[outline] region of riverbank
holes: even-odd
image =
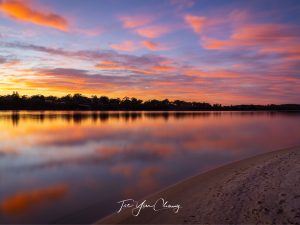
[[[278,224],[295,224],[300,222],[300,191],[299,187],[300,179],[300,147],[293,147],[264,154],[229,164],[209,171],[188,179],[146,198],[146,202],[150,204],[155,204],[156,200],[162,198],[171,205],[180,204],[181,207],[177,213],[169,209],[159,211],[155,211],[150,207],[142,209],[137,217],[132,215],[132,208],[123,209],[120,213],[115,213],[97,222],[97,224],[181,224],[185,223],[190,224],[225,224],[252,224],[256,223],[267,224],[273,223]],[[141,203],[144,199],[138,202]]]

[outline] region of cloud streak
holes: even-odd
[[[130,52],[134,51],[138,49],[138,45],[136,44],[132,41],[124,41],[124,42],[116,44],[109,45],[113,48],[113,49],[121,51],[125,51]]]
[[[16,20],[32,23],[38,25],[44,26],[56,29],[63,31],[67,31],[69,30],[69,26],[67,20],[63,17],[59,15],[54,13],[44,12],[44,11],[31,8],[31,6],[27,4],[23,1],[15,0],[3,0],[1,1],[0,2],[0,12]]]
[[[123,64],[121,65],[130,65],[136,67],[148,67],[153,65],[159,62],[168,59],[165,57],[151,54],[147,54],[139,56],[117,53],[119,52],[108,50],[83,50],[75,51],[67,50],[60,48],[55,48],[38,45],[25,43],[15,42],[0,42],[0,46],[7,48],[18,49],[38,52],[45,53],[52,55],[60,56],[70,58],[74,58],[91,61],[97,61],[101,60],[105,61],[118,62]]]
[[[229,39],[224,39],[224,40],[206,37],[202,37],[201,42],[203,48],[210,50],[222,50],[231,51],[235,49],[252,49],[269,56],[274,55],[284,60],[300,60],[300,45],[298,44],[300,41],[300,34],[298,26],[292,26],[281,24],[247,24],[245,25],[239,26],[234,30]]]
[[[152,22],[155,19],[151,16],[139,15],[135,15],[133,16],[124,16],[120,17],[120,21],[121,21],[124,28],[135,28],[143,26],[148,24]]]
[[[153,25],[149,26],[136,29],[135,32],[139,35],[143,37],[151,39],[156,38],[157,38],[166,34],[172,31],[172,28],[170,26],[162,25]]]
[[[145,40],[147,41],[142,41],[141,44],[146,48],[149,50],[154,51],[160,51],[169,49],[167,47],[162,45],[159,43],[151,41]]]

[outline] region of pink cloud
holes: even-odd
[[[150,39],[159,37],[168,33],[172,31],[172,28],[168,26],[162,25],[151,25],[153,26],[149,26],[136,29],[135,32],[139,35],[143,37],[150,38]]]
[[[124,28],[135,28],[143,26],[148,24],[154,20],[154,18],[150,16],[136,15],[134,16],[126,16],[120,17],[120,19]]]
[[[132,41],[124,41],[118,44],[114,44],[110,45],[113,49],[121,51],[125,51],[130,52],[135,51],[140,47]]]
[[[162,45],[159,43],[151,41],[142,41],[141,44],[146,48],[149,50],[154,51],[166,50],[168,49],[167,47]]]
[[[290,33],[287,26],[278,24],[244,24],[243,26],[239,26],[232,35],[231,38],[237,40],[248,41],[264,43],[267,42],[273,42],[278,40],[282,38],[290,37]]]
[[[203,27],[206,22],[206,18],[202,16],[186,15],[184,18],[185,22],[195,31],[193,32],[200,33],[202,31]]]
[[[224,40],[206,37],[201,37],[201,44],[203,48],[210,49],[217,49],[222,50],[226,49],[241,48],[245,47],[250,48],[254,48],[258,49],[262,53],[270,53],[281,54],[281,55],[291,59],[300,59],[300,48],[298,44],[300,40],[299,32],[297,31],[297,27],[293,27],[289,25],[279,24],[241,24],[236,27],[228,39]]]

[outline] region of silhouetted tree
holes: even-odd
[[[81,94],[67,95],[62,97],[35,95],[29,97],[25,95],[20,96],[18,92],[13,92],[13,94],[9,95],[0,96],[0,110],[141,110],[168,111],[172,110],[177,111],[200,111],[217,110],[215,111],[224,110],[249,111],[254,110],[300,110],[300,104],[270,105],[237,105],[223,106],[220,104],[216,104],[212,105],[204,102],[189,102],[178,100],[171,101],[167,99],[161,100],[154,99],[145,101],[135,98],[124,97],[122,100],[119,98],[110,98],[106,96],[97,97],[96,95],[89,97],[84,96]],[[81,115],[76,116],[76,121],[80,122],[83,116]],[[104,120],[108,117],[104,114],[100,116],[100,120]],[[154,118],[158,114],[153,114]],[[16,122],[19,117],[16,116]],[[94,118],[98,118],[96,114]],[[182,116],[178,113],[178,117]],[[138,113],[135,117],[138,118]]]

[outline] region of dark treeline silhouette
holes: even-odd
[[[87,97],[80,94],[68,95],[61,97],[37,95],[31,96],[25,96],[27,95],[20,96],[16,91],[10,95],[0,96],[0,110],[128,110],[133,111],[137,110],[154,111],[207,111],[214,110],[218,111],[225,110],[241,111],[260,110],[300,110],[300,104],[268,105],[239,105],[223,106],[220,104],[211,104],[203,102],[188,102],[179,100],[171,101],[167,99],[163,100],[158,100],[154,99],[145,101],[135,98],[124,97],[123,99],[117,98],[109,98],[105,96],[98,97],[98,96]]]

